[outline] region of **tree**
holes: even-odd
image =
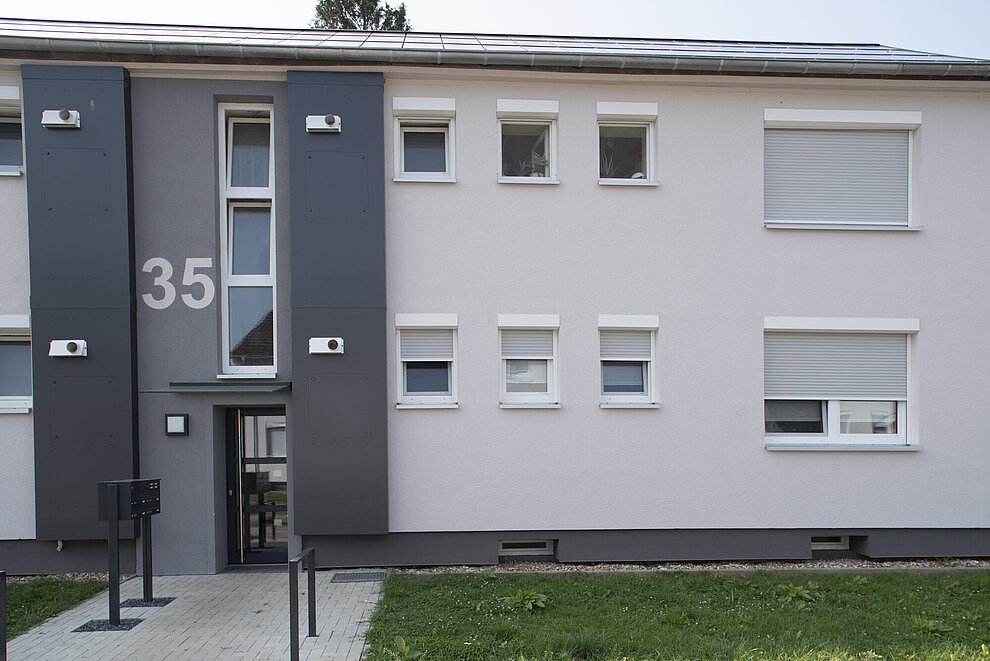
[[[413,28],[406,17],[406,8],[403,1],[394,9],[384,0],[319,0],[315,8],[316,15],[311,25],[317,29],[342,29],[392,31],[409,31]]]

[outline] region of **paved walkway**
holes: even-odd
[[[273,573],[231,573],[201,576],[166,576],[154,578],[155,597],[175,597],[175,601],[161,608],[121,608],[121,618],[141,618],[145,620],[129,631],[77,633],[71,631],[93,619],[108,618],[107,591],[7,642],[9,661],[26,660],[115,659],[184,661],[218,659],[258,660],[289,659],[288,571]],[[362,654],[367,623],[380,594],[381,582],[330,583],[334,572],[322,571],[317,572],[317,638],[302,638],[300,659],[360,660]],[[305,572],[300,573],[300,635],[308,633]],[[121,600],[142,597],[142,583],[139,576],[121,584]]]

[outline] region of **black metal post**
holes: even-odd
[[[118,484],[109,484],[107,493],[108,509],[107,523],[108,527],[109,575],[109,620],[112,625],[120,625],[119,534],[119,524]]]
[[[142,531],[143,571],[143,601],[148,602],[153,601],[152,569],[152,523],[150,514],[145,514],[142,518]]]
[[[298,661],[299,657],[298,586],[298,576],[301,563],[305,560],[308,574],[308,618],[309,624],[308,637],[316,637],[316,570],[315,551],[312,547],[308,547],[288,562],[289,572],[290,622],[290,661]]]
[[[293,559],[289,564],[289,586],[290,608],[290,661],[299,661],[299,652],[298,591],[298,569],[299,563],[298,559]]]
[[[0,647],[0,661],[7,661],[6,646],[6,573],[0,570],[0,639],[2,639],[2,647]]]
[[[308,607],[309,637],[317,637],[316,624],[316,594],[315,551],[309,548],[310,552],[307,559],[308,579]]]

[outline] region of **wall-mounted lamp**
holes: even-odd
[[[165,419],[165,432],[167,436],[189,436],[189,418],[188,414],[166,414]]]
[[[42,125],[47,128],[80,128],[80,113],[75,110],[62,109],[58,110],[44,110],[42,117]]]
[[[49,357],[84,357],[88,355],[88,348],[86,340],[76,339],[74,340],[51,340],[50,345]]]
[[[307,132],[322,132],[341,133],[341,120],[340,116],[329,114],[325,115],[308,115],[306,118],[306,128]]]
[[[343,338],[339,337],[318,337],[309,339],[309,354],[344,354]]]

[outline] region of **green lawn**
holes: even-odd
[[[728,577],[706,573],[666,573],[643,576],[604,574],[487,574],[393,575],[387,580],[367,638],[371,660],[397,658],[446,659],[785,659],[790,660],[861,659],[990,660],[990,571],[963,575],[894,573],[864,576],[831,574],[811,577],[797,574],[761,573],[745,577]],[[518,595],[520,590],[547,595],[546,608],[530,611],[501,599]],[[396,638],[401,637],[407,649],[402,649]]]
[[[40,622],[89,598],[107,588],[106,581],[84,580],[77,580],[55,577],[38,577],[23,583],[7,582],[7,639],[23,633]]]

